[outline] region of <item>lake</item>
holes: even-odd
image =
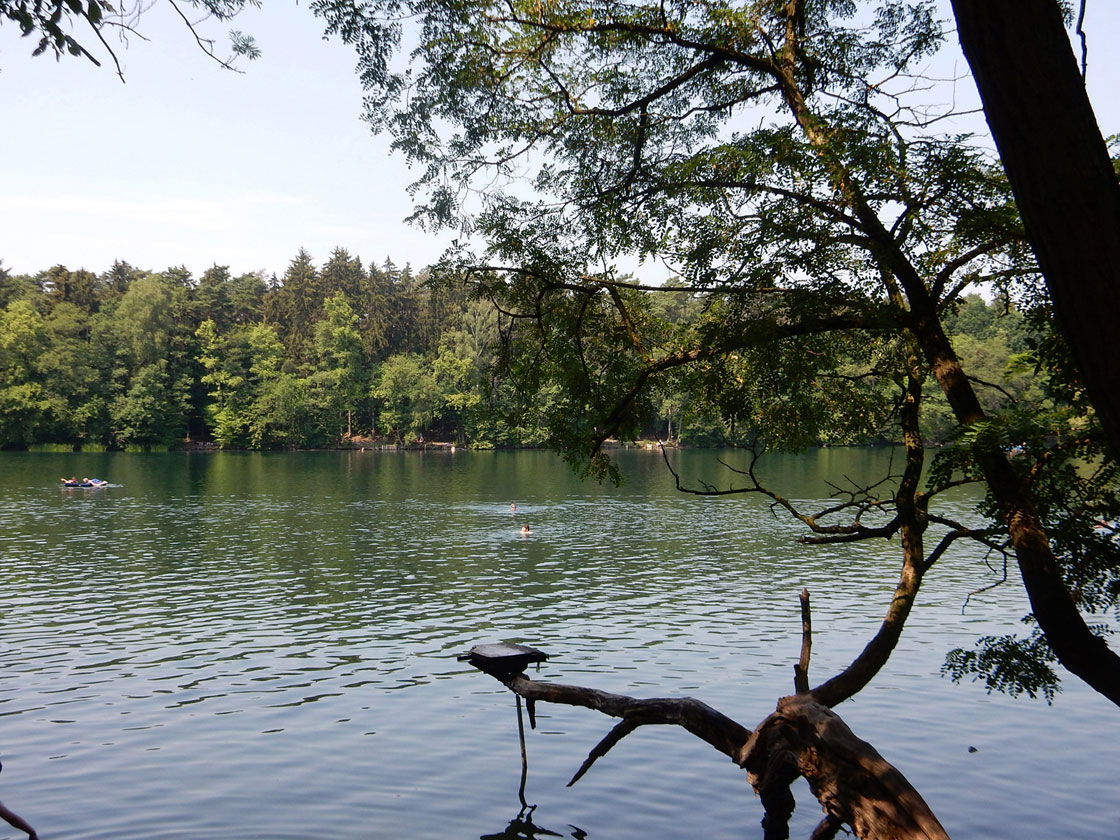
[[[636,449],[617,453],[627,481],[621,488],[581,482],[551,453],[449,452],[196,453],[0,453],[0,554],[6,591],[0,614],[0,799],[35,825],[44,840],[129,840],[564,837],[615,840],[662,838],[761,838],[761,809],[742,772],[715,750],[676,727],[646,727],[627,737],[570,789],[565,784],[613,721],[587,709],[539,706],[537,730],[528,732],[527,816],[518,797],[521,769],[515,700],[501,685],[455,658],[474,644],[513,639],[549,652],[539,677],[640,696],[695,696],[752,728],[789,692],[800,643],[799,590],[810,588],[814,611],[813,683],[846,665],[879,624],[900,565],[897,540],[840,547],[801,546],[798,525],[756,496],[699,498],[678,493],[658,453]],[[1112,774],[1120,763],[1119,710],[1069,677],[1054,704],[989,695],[977,684],[956,685],[938,675],[945,653],[984,634],[1015,632],[1026,605],[1013,568],[1009,584],[964,600],[996,579],[979,551],[961,548],[942,559],[929,575],[898,651],[870,687],[836,711],[908,776],[955,838],[1120,838],[1120,794]],[[829,497],[828,481],[866,481],[885,466],[888,452],[834,449],[769,459],[762,471],[780,492],[807,503]],[[731,484],[715,460],[736,453],[684,452],[673,454],[685,478]],[[820,818],[819,806],[801,782],[792,836],[806,838]],[[106,477],[105,489],[60,489],[59,476]],[[953,515],[967,518],[970,499],[964,492],[949,503]],[[25,837],[4,825],[0,839]]]

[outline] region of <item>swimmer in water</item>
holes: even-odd
[[[528,524],[524,524],[521,526],[520,533],[523,535],[527,535],[532,533]]]

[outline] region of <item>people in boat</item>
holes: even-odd
[[[0,801],[0,818],[2,818],[15,828],[27,833],[30,840],[38,840],[38,835],[34,828],[21,817],[9,809]],[[2,770],[2,764],[0,764],[0,770]]]

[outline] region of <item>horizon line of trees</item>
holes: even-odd
[[[428,272],[397,266],[391,259],[368,265],[339,246],[319,268],[306,250],[300,248],[282,277],[232,273],[217,263],[196,279],[183,266],[152,273],[119,260],[102,274],[58,265],[33,275],[14,275],[0,264],[0,447],[10,449],[46,444],[163,448],[199,440],[230,449],[296,449],[337,447],[355,439],[378,438],[401,444],[421,440],[439,440],[480,447],[544,445],[548,436],[540,421],[548,406],[533,416],[518,398],[519,384],[499,362],[503,316],[490,300],[469,294],[466,283],[432,282]],[[997,384],[985,392],[993,410],[1016,400],[1045,400],[1025,360],[1035,335],[1022,313],[1006,300],[987,301],[976,294],[965,298],[949,326],[962,353],[984,381]],[[731,443],[750,430],[736,430],[689,398],[687,381],[666,387],[652,403],[643,436],[699,446]],[[683,292],[647,296],[657,318],[680,325],[702,316],[702,298]],[[830,445],[895,442],[883,421],[859,428],[837,429],[815,442]],[[942,440],[956,425],[945,401],[929,400],[923,407],[930,440]]]

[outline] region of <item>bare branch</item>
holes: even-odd
[[[1080,0],[1078,16],[1075,29],[1080,41],[1081,49],[1081,76],[1084,83],[1087,79],[1087,37],[1083,27],[1086,9],[1086,0]]]
[[[837,493],[851,493],[852,499],[813,514],[803,513],[788,499],[771,490],[759,482],[753,469],[761,453],[751,447],[744,447],[750,454],[750,464],[746,470],[737,469],[719,458],[719,463],[731,472],[748,477],[750,482],[747,486],[719,489],[701,482],[701,488],[686,487],[670,462],[663,443],[659,442],[663,458],[675,481],[676,488],[679,492],[703,496],[723,496],[756,493],[772,499],[771,508],[782,508],[812,531],[814,535],[797,538],[801,544],[832,544],[852,542],[875,538],[889,538],[900,528],[897,516],[881,526],[866,526],[859,520],[866,511],[883,509],[888,502],[870,497],[870,488],[859,488],[855,491],[842,491],[835,487]],[[820,520],[848,510],[856,510],[852,521],[847,524],[825,525]],[[861,490],[865,498],[856,498]],[[882,481],[891,480],[890,475]]]
[[[589,708],[623,720],[628,726],[619,725],[617,734],[604,739],[585,763],[589,765],[627,734],[642,725],[665,724],[679,725],[732,759],[737,759],[739,752],[751,734],[750,730],[704,703],[692,698],[662,698],[642,699],[576,686],[533,680],[521,673],[503,682],[508,688],[526,699]],[[583,775],[586,769],[582,767],[576,778]]]
[[[203,52],[225,69],[240,73],[244,73],[232,65],[231,60],[219,58],[214,51],[214,40],[202,38],[197,31],[195,23],[190,20],[174,0],[166,0],[183,21],[198,45]]]
[[[1014,404],[1018,404],[1019,400],[1000,384],[987,381],[975,376],[967,375],[968,380],[978,385],[992,389],[1001,394]]]
[[[1002,559],[1002,568],[1000,572],[1000,578],[993,583],[983,587],[970,591],[967,595],[961,607],[962,615],[973,597],[997,588],[1008,582],[1008,576],[1009,554],[1006,550],[1000,549],[989,553],[997,553],[1001,555]],[[992,566],[988,562],[988,558],[985,556],[985,563],[991,570]]]
[[[590,768],[596,759],[603,756],[624,737],[632,732],[644,723],[654,723],[658,721],[641,721],[634,718],[628,718],[616,725],[590,752],[586,759],[568,783],[569,787],[575,784]]]

